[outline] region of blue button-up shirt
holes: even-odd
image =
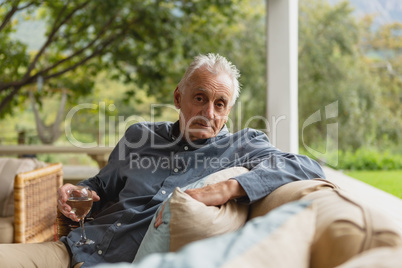
[[[88,186],[100,196],[101,201],[94,203],[93,212],[102,208],[92,221],[85,224],[86,236],[95,241],[95,244],[76,247],[72,245],[79,239],[81,229],[77,229],[61,239],[68,247],[72,255],[72,265],[78,262],[84,262],[83,268],[104,262],[132,262],[156,210],[166,197],[177,187],[183,187],[210,174],[229,167],[240,166],[250,169],[248,173],[235,177],[247,193],[247,197],[241,198],[238,202],[251,203],[266,196],[280,186],[292,181],[325,177],[318,163],[305,156],[281,152],[271,145],[266,135],[258,130],[246,129],[231,135],[225,126],[216,137],[188,143],[181,138],[178,122],[174,123],[161,122],[159,123],[140,123],[130,126],[111,154],[107,165],[94,177],[79,183]]]

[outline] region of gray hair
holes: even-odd
[[[240,84],[238,80],[240,73],[236,66],[229,61],[224,57],[218,54],[208,53],[210,54],[196,56],[191,64],[190,64],[181,80],[178,85],[180,92],[184,93],[184,89],[192,74],[198,69],[202,67],[206,67],[208,71],[214,74],[218,74],[222,72],[227,74],[231,78],[233,87],[233,96],[231,101],[230,106],[234,105],[240,93]]]

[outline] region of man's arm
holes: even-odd
[[[218,206],[224,204],[229,200],[238,198],[246,196],[246,193],[239,183],[233,179],[229,179],[229,180],[213,184],[208,185],[201,188],[189,189],[184,192],[189,195],[194,199],[198,201],[203,203],[208,206]],[[162,212],[164,208],[165,203],[157,216],[155,222],[154,227],[157,228],[162,224]]]
[[[293,181],[306,180],[317,178],[325,179],[325,175],[320,165],[312,159],[306,156],[281,151],[275,147],[270,143],[268,138],[263,132],[254,130],[249,130],[246,137],[248,142],[244,149],[244,153],[249,155],[241,164],[244,167],[249,169],[250,171],[244,174],[234,177],[245,191],[247,193],[246,196],[237,200],[239,202],[249,204],[254,202],[268,195],[281,186]]]

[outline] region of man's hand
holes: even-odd
[[[237,180],[229,179],[229,180],[221,182],[214,184],[208,185],[204,187],[196,189],[189,189],[184,192],[189,195],[193,198],[203,203],[208,206],[216,206],[221,205],[225,203],[231,199],[233,199],[241,197],[246,196],[246,193]]]
[[[246,196],[246,193],[237,180],[229,179],[229,180],[205,186],[201,188],[193,189],[189,189],[184,192],[189,195],[194,199],[198,201],[203,203],[208,206],[218,206],[224,204],[231,199],[233,199],[241,197]],[[154,227],[157,228],[162,224],[162,216],[165,204],[165,203],[156,218],[155,222]]]
[[[72,184],[67,183],[59,188],[58,191],[58,207],[60,211],[61,212],[67,217],[73,220],[78,222],[79,220],[74,213],[71,212],[71,208],[66,202],[68,198],[67,195],[67,191],[70,189],[74,189],[76,186]],[[100,198],[95,191],[92,191],[92,198],[94,202],[96,202],[100,200]]]

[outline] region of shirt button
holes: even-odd
[[[189,149],[188,146],[184,146],[184,150],[187,151]]]
[[[103,251],[102,253],[102,250],[98,250],[97,254],[98,253],[100,255],[102,255]]]
[[[121,223],[119,223],[115,224],[119,227],[121,226]]]
[[[178,168],[174,168],[174,172],[176,173],[180,170]]]
[[[163,195],[167,193],[165,192],[167,191],[163,190],[161,192]]]

